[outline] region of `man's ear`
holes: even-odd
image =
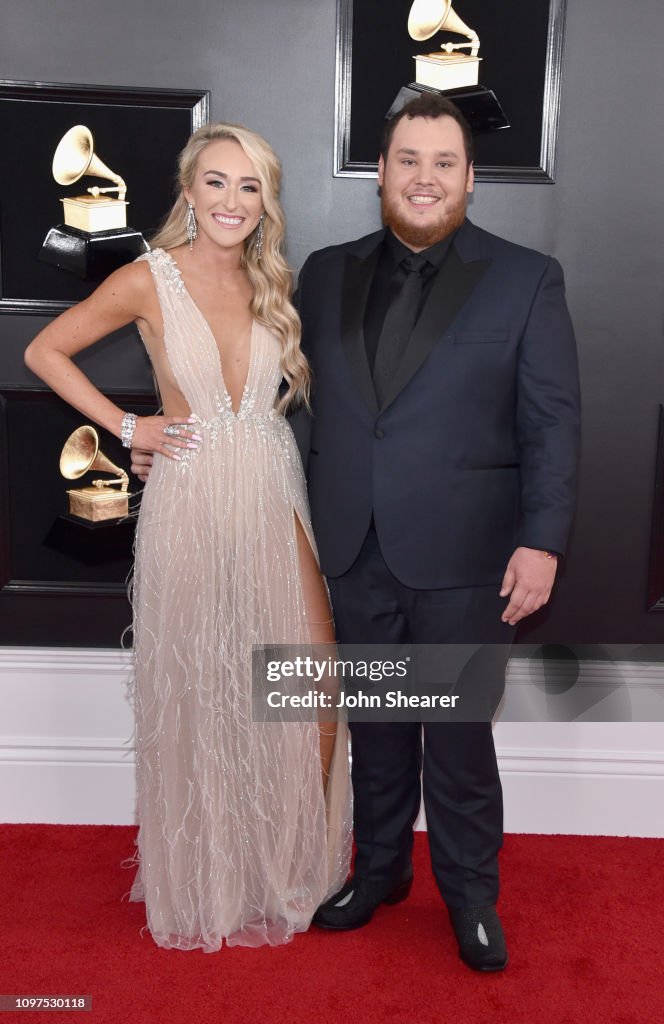
[[[384,180],[384,176],[385,164],[382,153],[379,158],[378,165],[378,183],[379,187],[382,187]]]
[[[469,166],[468,170],[466,188],[466,193],[472,193],[474,190],[474,165],[472,162]]]

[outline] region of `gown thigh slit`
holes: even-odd
[[[315,557],[302,467],[290,426],[274,408],[281,378],[279,341],[268,328],[254,321],[249,372],[239,408],[233,412],[214,337],[186,289],[173,257],[159,249],[139,258],[149,262],[161,308],[168,365],[204,439],[199,450],[182,450],[181,462],[157,457],[144,491],[137,532],[133,591],[139,869],[130,898],[145,901],[148,927],[160,947],[214,951],[225,945],[280,944],[308,927],[315,908],[345,882],[350,854],[350,809],[346,731],[342,725],[330,761],[328,786],[323,787],[319,730],[316,722],[254,722],[252,718],[252,644],[310,644],[312,632],[298,552],[297,519]]]

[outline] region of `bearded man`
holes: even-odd
[[[344,643],[509,644],[516,624],[547,602],[566,543],[574,505],[579,413],[575,342],[565,301],[562,270],[555,260],[487,233],[466,220],[467,195],[473,191],[472,137],[460,111],[439,95],[424,95],[410,102],[386,124],[378,176],[385,230],[311,254],[301,271],[299,289],[304,348],[314,371],[313,421],[308,462],[309,493],[322,570],[330,585],[338,639]],[[481,971],[500,970],[508,963],[504,938],[495,907],[498,895],[498,852],[502,842],[502,797],[490,722],[373,722],[351,723],[356,854],[354,875],[340,893],[318,910],[313,922],[328,929],[354,929],[367,923],[380,904],[394,904],[407,897],[412,878],[411,851],[422,782],[433,871],[466,965]]]

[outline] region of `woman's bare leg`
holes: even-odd
[[[297,545],[304,600],[311,642],[316,645],[329,645],[328,649],[333,657],[335,640],[334,625],[327,589],[310,544],[298,516],[295,514],[295,522]],[[324,788],[326,790],[336,738],[336,720],[331,716],[327,722],[323,713],[319,721],[320,754]]]

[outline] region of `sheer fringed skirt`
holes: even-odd
[[[216,951],[225,943],[253,946],[283,943],[308,927],[316,907],[341,886],[347,874],[350,849],[350,813],[346,730],[340,725],[326,797],[323,792],[317,723],[261,722],[252,720],[252,644],[307,644],[310,638],[298,564],[295,524],[298,515],[313,546],[301,466],[290,428],[280,415],[239,417],[231,414],[198,424],[204,444],[179,462],[157,458],[144,493],[137,534],[134,588],[135,693],[139,830],[139,869],[130,898],[145,901],[149,930],[160,947]]]

